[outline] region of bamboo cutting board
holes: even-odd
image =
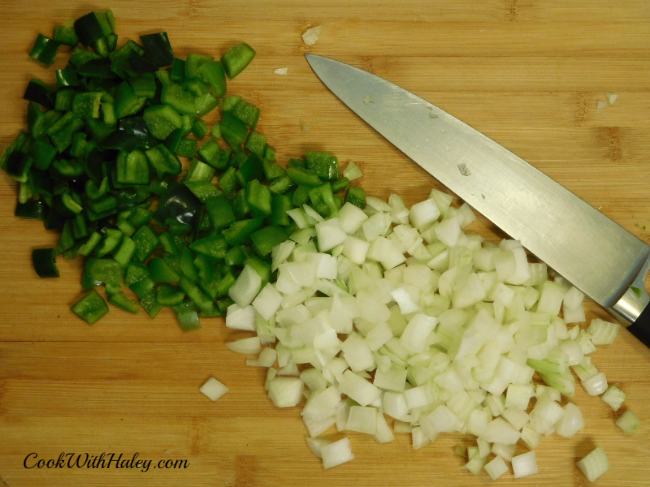
[[[120,44],[141,34],[167,30],[177,57],[196,52],[218,56],[235,43],[246,41],[257,50],[257,57],[245,72],[229,84],[229,93],[241,95],[262,109],[259,129],[276,148],[281,163],[310,149],[332,151],[344,164],[353,159],[365,173],[362,183],[369,194],[385,198],[395,191],[411,205],[440,185],[358,119],[323,87],[304,61],[303,52],[319,53],[368,69],[424,97],[498,141],[580,196],[646,242],[650,242],[650,121],[650,3],[645,1],[487,0],[373,2],[365,0],[350,1],[117,1],[103,3],[3,0],[0,17],[0,145],[4,148],[25,124],[26,102],[21,98],[28,80],[36,76],[50,83],[67,58],[64,53],[49,71],[26,56],[38,32],[50,35],[55,24],[94,10],[111,8],[117,17]],[[201,331],[183,334],[168,309],[153,322],[143,312],[134,317],[116,309],[92,327],[75,318],[68,307],[79,298],[81,263],[59,260],[60,280],[40,280],[30,266],[31,248],[55,245],[57,236],[44,230],[41,223],[14,218],[16,185],[3,173],[0,186],[0,487],[53,486],[317,486],[348,485],[471,486],[491,483],[485,472],[479,478],[461,470],[464,461],[453,453],[455,445],[469,445],[468,437],[442,434],[433,444],[414,452],[408,435],[398,433],[394,442],[380,446],[371,437],[348,433],[356,459],[326,472],[306,447],[299,408],[279,410],[268,399],[263,388],[264,370],[245,366],[245,357],[230,352],[223,344],[241,336],[225,329],[221,319],[204,320]],[[517,481],[518,485],[580,486],[589,484],[574,463],[597,446],[604,446],[612,467],[596,484],[621,487],[650,485],[650,380],[650,351],[623,330],[614,345],[600,348],[592,360],[628,396],[625,404],[646,423],[638,433],[628,437],[613,424],[619,414],[578,387],[574,401],[582,408],[587,427],[570,441],[552,435],[536,450],[539,474]],[[114,453],[114,458],[152,460],[147,473],[135,468],[25,468],[69,453],[95,456]],[[197,391],[210,375],[229,386],[231,391],[214,404]],[[504,236],[481,217],[470,229],[495,242]],[[321,39],[311,49],[303,44],[300,34],[313,25],[323,25]],[[615,104],[597,112],[597,100],[605,100],[605,91],[620,94]],[[589,317],[609,318],[600,307],[588,303]],[[153,468],[161,461],[173,460],[179,468]],[[273,75],[273,69],[287,66],[288,77]],[[496,484],[512,482],[511,471]]]

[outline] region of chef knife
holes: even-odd
[[[650,247],[584,201],[502,146],[436,106],[397,85],[366,71],[326,57],[306,54],[307,60],[318,77],[342,102],[400,150],[460,197],[579,289],[622,321],[637,338],[650,348],[650,298],[644,288],[650,262]]]

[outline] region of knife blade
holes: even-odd
[[[645,290],[645,281],[650,263],[650,247],[580,198],[504,147],[438,107],[410,92],[378,76],[350,65],[318,55],[306,54],[307,61],[315,73],[330,91],[381,135],[461,198],[575,286],[626,324],[631,323],[628,329],[650,348],[650,298]]]

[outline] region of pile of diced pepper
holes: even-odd
[[[86,259],[81,285],[86,294],[70,309],[91,325],[110,311],[98,288],[103,285],[110,304],[134,314],[142,307],[153,319],[165,305],[172,308],[183,331],[200,328],[200,317],[222,316],[232,303],[227,293],[246,264],[258,272],[264,284],[274,279],[270,264],[272,249],[298,229],[286,211],[308,204],[325,218],[336,216],[344,201],[341,192],[347,190],[345,200],[364,208],[365,192],[340,175],[338,160],[326,151],[307,151],[303,159],[289,159],[286,169],[276,163],[276,153],[265,136],[256,131],[260,110],[240,97],[226,96],[227,80],[235,77],[254,59],[255,51],[245,43],[230,48],[219,59],[201,54],[188,54],[185,61],[175,57],[166,32],[140,36],[141,45],[130,39],[118,49],[115,18],[111,10],[93,12],[55,27],[52,39],[40,33],[29,56],[50,67],[63,44],[73,49],[67,67],[56,71],[56,89],[37,79],[30,80],[24,98],[28,101],[27,132],[21,132],[0,158],[0,165],[19,186],[15,216],[43,220],[46,229],[60,232],[57,248],[33,249],[32,258],[35,270],[42,277],[60,277],[55,261],[59,254],[70,260],[81,256]],[[211,129],[201,118],[218,108],[222,117]],[[123,291],[126,286],[139,298],[139,303]],[[180,158],[187,158],[190,164],[185,172]]]

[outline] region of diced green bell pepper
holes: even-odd
[[[104,300],[95,289],[92,289],[81,299],[71,307],[72,312],[76,314],[81,319],[92,325],[109,312],[108,306]]]

